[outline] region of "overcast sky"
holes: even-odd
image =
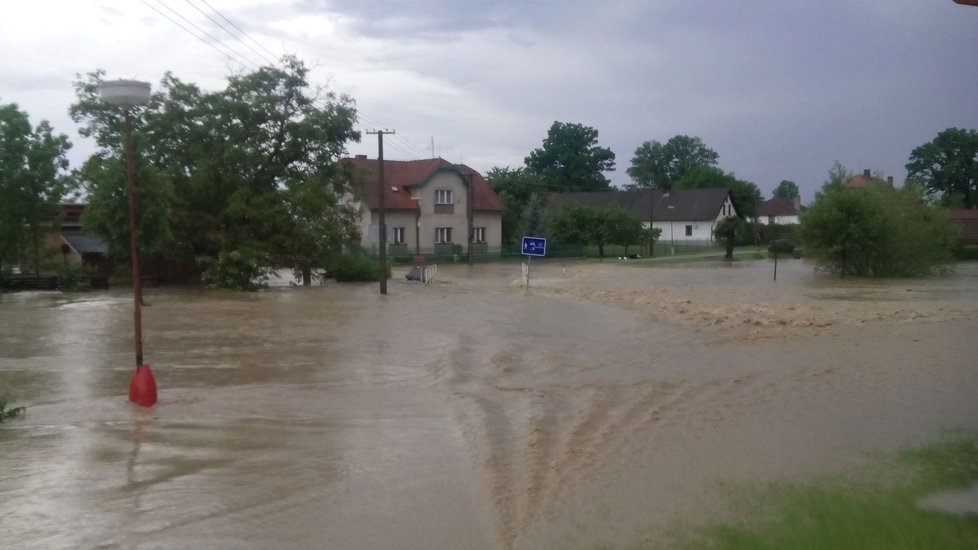
[[[207,89],[220,89],[229,74],[272,62],[283,54],[294,54],[314,68],[312,80],[357,101],[361,129],[396,128],[397,135],[385,139],[385,158],[407,160],[435,155],[485,171],[493,167],[519,167],[530,150],[539,147],[553,121],[585,124],[599,130],[599,143],[616,153],[617,171],[607,174],[616,186],[630,182],[625,172],[638,145],[651,139],[664,142],[677,133],[697,136],[718,153],[720,167],[758,185],[766,198],[782,178],[798,182],[805,202],[810,201],[836,159],[854,173],[868,167],[903,182],[909,152],[948,127],[978,128],[978,9],[944,0],[753,0],[745,2],[694,0],[520,0],[291,0],[232,0],[59,1],[6,2],[0,22],[0,103],[18,103],[35,124],[45,118],[76,144],[70,160],[77,167],[92,150],[67,115],[75,74],[103,68],[110,78],[139,78],[157,85],[165,70]],[[364,135],[362,142],[349,144],[349,152],[376,155],[376,137]]]

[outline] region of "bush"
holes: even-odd
[[[328,273],[339,282],[364,282],[379,281],[379,261],[362,254],[344,254],[336,259]],[[387,279],[391,274],[390,265],[388,263],[387,270]]]
[[[201,279],[203,284],[209,288],[222,288],[236,290],[255,290],[267,287],[267,281],[272,270],[269,256],[262,251],[248,248],[229,251],[221,251],[216,259],[211,257],[198,257],[197,262],[201,269]]]
[[[85,265],[70,263],[60,265],[58,272],[58,280],[61,290],[65,292],[79,292],[91,290],[91,274],[89,269]]]
[[[954,254],[956,259],[961,260],[967,260],[974,261],[978,260],[978,246],[962,246],[955,249]]]
[[[917,191],[911,187],[898,190],[880,187],[842,188],[830,190],[821,195],[801,217],[800,235],[808,253],[812,255],[823,268],[843,276],[848,275],[876,277],[915,276],[926,274],[950,262],[952,250],[957,240],[956,233],[943,212],[927,206]]]
[[[768,245],[780,240],[784,240],[797,242],[797,234],[798,226],[794,224],[758,224],[754,226],[758,243],[764,245]]]
[[[796,247],[795,243],[787,239],[779,239],[772,242],[768,247],[769,255],[773,256],[776,255],[780,256],[783,255],[793,255]]]

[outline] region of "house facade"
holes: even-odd
[[[395,257],[431,254],[463,254],[484,255],[499,252],[501,247],[503,203],[480,174],[464,164],[454,164],[438,158],[412,161],[384,161],[383,196],[388,253]],[[343,161],[351,164],[355,174],[364,184],[362,197],[356,204],[360,214],[361,246],[376,253],[379,245],[381,183],[379,161],[362,155]]]
[[[713,229],[719,221],[737,214],[728,189],[723,188],[705,189],[679,189],[668,192],[660,190],[616,191],[550,194],[547,209],[558,209],[567,204],[594,205],[618,205],[642,221],[644,228],[653,227],[662,231],[658,242],[679,245],[698,245],[714,243]]]

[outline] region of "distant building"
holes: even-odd
[[[710,189],[678,189],[671,192],[664,192],[660,190],[614,191],[567,193],[554,193],[549,196],[547,210],[555,210],[569,204],[590,205],[616,205],[623,208],[641,221],[647,229],[650,225],[661,230],[660,242],[672,242],[691,245],[713,242],[713,229],[717,222],[728,217],[737,216],[728,188],[714,188]]]
[[[870,169],[864,169],[863,173],[851,177],[843,183],[843,187],[848,188],[862,188],[874,185],[878,185],[885,186],[891,189],[894,187],[893,178],[891,175],[885,181],[880,178],[872,177]]]
[[[948,212],[949,220],[958,227],[961,235],[962,242],[967,245],[978,245],[978,210],[974,209],[955,209]]]
[[[757,209],[757,221],[760,223],[770,225],[776,224],[781,225],[792,225],[800,223],[800,214],[803,208],[798,197],[788,198],[776,197],[759,203]]]
[[[87,266],[95,277],[108,277],[113,270],[113,264],[108,258],[108,245],[103,239],[97,236],[84,233],[81,220],[86,204],[62,204],[56,231],[52,233],[48,240],[49,244],[58,249],[64,262]]]
[[[463,164],[453,164],[439,158],[409,161],[384,160],[384,196],[388,251],[393,256],[452,253],[460,245],[464,254],[470,249],[474,255],[500,251],[502,235],[502,215],[506,207],[479,172]],[[342,161],[351,164],[365,183],[363,199],[355,204],[360,213],[361,243],[367,249],[377,251],[379,244],[380,179],[378,159],[369,159],[364,154]]]

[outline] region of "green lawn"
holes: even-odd
[[[978,517],[922,509],[918,504],[921,498],[940,490],[966,487],[978,480],[978,440],[968,438],[904,452],[898,461],[886,464],[857,480],[834,480],[818,483],[777,487],[746,497],[753,512],[738,521],[710,526],[690,536],[683,547],[691,549],[741,550],[788,549],[817,550],[978,549]]]

